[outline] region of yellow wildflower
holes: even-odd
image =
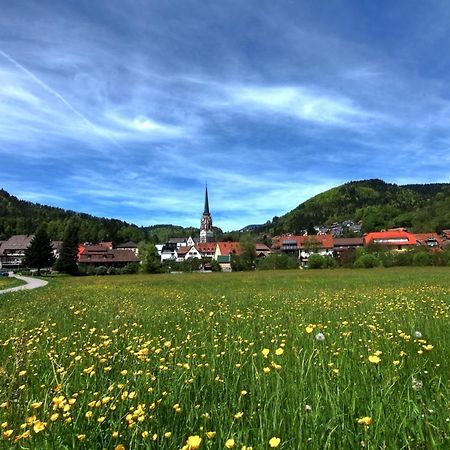
[[[235,442],[234,439],[230,438],[232,439],[228,439],[225,443],[225,447],[229,449],[233,448],[235,446]]]
[[[380,356],[378,356],[374,354],[375,355],[370,355],[368,358],[371,363],[376,364],[380,363],[381,359],[378,357]]]
[[[263,356],[266,358],[267,358],[268,354],[269,356],[270,350],[266,348],[265,348],[262,351]]]
[[[208,439],[212,439],[216,436],[216,432],[214,431],[208,431],[210,432],[206,432],[206,435]]]
[[[200,446],[202,439],[201,437],[197,435],[192,435],[194,436],[189,436],[186,443],[187,443],[187,446],[188,450],[197,450]]]
[[[359,419],[358,420],[358,424],[365,425],[363,426],[368,426],[372,425],[373,421],[372,417],[366,416]]]
[[[46,422],[42,422],[39,420],[34,424],[33,429],[35,433],[38,433],[42,431],[46,428],[47,423]]]
[[[279,356],[283,354],[284,353],[284,349],[280,347],[281,348],[278,348],[275,352],[276,355]]]
[[[277,448],[279,445],[281,440],[279,439],[281,438],[273,437],[269,440],[269,446],[272,448]]]
[[[59,416],[59,414],[58,413],[54,413],[50,418],[51,421],[53,422],[57,420]]]

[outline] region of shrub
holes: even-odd
[[[334,257],[330,256],[325,256],[324,259],[323,268],[333,268],[337,267],[337,263]]]
[[[414,254],[412,259],[413,265],[418,266],[425,266],[430,265],[430,258],[429,254],[423,251],[421,251]]]
[[[380,263],[379,259],[373,254],[365,254],[361,256],[355,261],[354,267],[357,268],[370,268],[377,267],[381,264]]]
[[[122,274],[133,274],[138,273],[138,272],[140,268],[140,264],[136,262],[137,263],[129,263],[122,268],[121,271]]]
[[[402,252],[397,252],[395,255],[395,265],[400,266],[411,266],[412,264],[413,256],[412,258],[412,253],[408,251],[400,251]]]
[[[324,267],[325,262],[325,258],[321,255],[316,253],[314,253],[309,256],[308,261],[308,268],[313,269],[319,269],[323,267]]]
[[[299,262],[297,258],[290,256],[286,254],[272,254],[259,260],[257,266],[258,270],[276,270],[295,269],[299,269]]]
[[[99,266],[95,268],[95,275],[107,275],[108,271],[107,267],[103,266]]]

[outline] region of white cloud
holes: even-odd
[[[357,128],[369,121],[376,121],[381,119],[381,114],[365,110],[359,106],[350,98],[340,95],[321,92],[320,89],[300,86],[235,86],[230,88],[228,92],[231,103],[248,111],[254,111],[264,114],[276,114],[324,126],[336,127]]]

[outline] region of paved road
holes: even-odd
[[[26,277],[24,276],[14,275],[14,277],[25,282],[26,284],[2,290],[0,290],[0,294],[18,291],[23,290],[35,289],[41,287],[42,287],[48,284],[48,282],[37,278]]]

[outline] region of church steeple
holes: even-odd
[[[207,186],[206,185],[205,192],[205,197],[204,210],[203,214],[210,214],[209,209],[208,192]]]
[[[205,196],[204,211],[201,219],[200,230],[200,242],[203,243],[208,242],[212,242],[214,237],[212,227],[212,220],[209,208],[208,191],[206,185],[205,192]]]

